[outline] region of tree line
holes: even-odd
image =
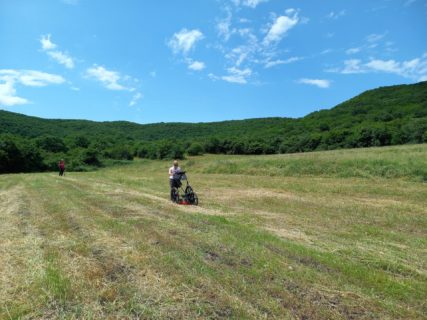
[[[125,163],[135,158],[158,159],[182,159],[187,156],[201,155],[205,153],[218,154],[237,154],[246,155],[289,153],[402,144],[427,142],[427,81],[417,84],[380,88],[366,92],[329,110],[316,111],[300,119],[276,118],[269,118],[194,124],[188,123],[163,123],[148,125],[142,125],[126,122],[96,122],[77,120],[49,120],[26,116],[0,110],[0,173],[56,170],[59,159],[65,159],[68,170],[81,171],[92,170],[99,167]]]

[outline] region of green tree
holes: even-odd
[[[197,143],[193,143],[188,147],[187,152],[190,156],[193,156],[202,155],[204,151],[202,146],[201,144],[196,142]]]

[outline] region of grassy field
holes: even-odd
[[[200,207],[174,205],[168,201],[168,162],[139,160],[129,165],[87,173],[68,173],[62,178],[53,173],[2,175],[0,181],[0,319],[284,319],[427,319],[427,144],[400,147],[348,150],[289,155],[255,156],[206,156],[189,158],[181,163],[200,198]]]

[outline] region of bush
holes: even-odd
[[[156,149],[156,158],[159,159],[184,159],[184,151],[183,147],[176,142],[166,141],[162,141],[157,144]]]
[[[0,173],[30,172],[35,171],[41,171],[45,169],[45,166],[40,151],[32,141],[7,135],[0,136]]]
[[[193,143],[188,147],[187,152],[190,156],[193,156],[202,155],[204,151],[202,145],[198,143]]]
[[[108,150],[105,154],[107,157],[112,159],[119,160],[133,160],[133,153],[131,149],[131,147],[124,145],[115,145],[115,146]]]

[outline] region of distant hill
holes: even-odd
[[[345,148],[392,145],[410,143],[421,143],[427,141],[427,82],[421,82],[416,84],[385,87],[367,91],[331,109],[318,111],[301,118],[265,118],[205,123],[159,123],[143,125],[125,121],[101,122],[77,120],[44,119],[0,110],[0,141],[11,138],[16,145],[28,140],[41,150],[42,157],[57,153],[74,158],[71,154],[74,149],[81,153],[83,149],[90,149],[101,158],[130,159],[134,156],[154,158],[182,157],[186,151],[191,154],[210,153],[253,154],[284,153]]]

